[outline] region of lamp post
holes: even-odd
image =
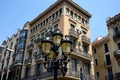
[[[59,30],[58,28],[57,30],[52,33],[52,35],[48,34],[46,37],[46,39],[41,41],[42,54],[44,57],[44,66],[47,70],[48,71],[53,71],[54,73],[54,80],[57,80],[58,72],[59,68],[60,69],[64,77],[67,71],[67,65],[69,61],[71,53],[72,47],[72,42],[70,41],[70,37],[68,36],[65,37],[65,39],[63,39],[63,35]]]

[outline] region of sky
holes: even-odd
[[[27,21],[30,21],[37,17],[37,16],[45,10],[51,5],[58,0],[0,0],[0,45],[2,44],[3,40],[6,40],[8,36],[9,37],[10,37],[14,34],[17,33],[17,30],[22,28]],[[120,13],[120,0],[72,0],[76,3],[91,14],[92,16],[90,20],[91,39],[91,41],[94,41],[97,37],[101,36],[105,36],[109,33],[108,32],[106,24],[106,21],[109,17],[114,16],[119,13]]]

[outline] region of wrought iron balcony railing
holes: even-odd
[[[81,51],[76,48],[73,48],[73,54],[78,55],[80,57],[87,59],[91,61],[92,60],[92,56],[88,53]]]
[[[34,41],[39,47],[41,43],[41,39],[39,38]]]
[[[26,59],[24,62],[25,66],[30,66],[32,62],[32,59]]]
[[[58,72],[58,79],[63,80],[69,80],[67,79],[74,80],[79,80],[81,77],[80,71],[76,71],[69,69],[68,69],[66,74],[64,78],[60,69]],[[34,75],[20,79],[23,80],[38,80],[36,79],[41,80],[41,79],[44,80],[51,79],[49,80],[53,79],[53,77],[54,73],[52,72],[42,72],[38,75]],[[88,80],[94,80],[95,77],[90,75],[83,72],[82,74],[85,79]]]
[[[88,36],[83,35],[82,37],[82,41],[88,44],[90,44],[90,38],[86,37]]]
[[[22,65],[22,60],[15,60],[14,65]]]
[[[34,47],[33,43],[31,43],[31,44],[27,46],[27,50],[30,51],[32,51]]]
[[[35,56],[35,60],[37,63],[41,63],[43,60],[42,54],[38,54],[36,55]]]
[[[20,79],[23,80],[33,80],[36,79],[34,80],[41,79],[45,79],[46,80],[47,78],[52,79],[54,74],[53,72],[44,72],[40,74],[36,76],[36,75],[31,76],[26,78]],[[77,79],[75,78],[79,79],[80,78],[80,74],[79,73],[81,72],[78,71],[68,70],[64,78],[67,77],[72,78],[74,78]],[[61,71],[58,71],[58,78],[62,78],[63,76]]]
[[[76,31],[72,29],[69,29],[69,34],[76,37],[77,38],[79,38],[80,33],[79,33]]]

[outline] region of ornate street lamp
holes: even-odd
[[[71,53],[72,47],[72,42],[70,41],[70,37],[68,36],[65,37],[65,39],[63,39],[63,34],[61,34],[61,33],[58,28],[55,32],[53,32],[52,36],[48,35],[47,34],[46,39],[41,41],[42,55],[43,53],[44,59],[44,67],[49,71],[54,71],[54,80],[57,80],[58,70],[60,69],[63,75],[64,77],[67,71],[67,65],[69,61]]]

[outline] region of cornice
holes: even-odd
[[[84,14],[89,18],[91,18],[92,15],[85,10],[77,4],[71,0],[57,0],[57,1],[44,11],[40,14],[34,19],[30,22],[30,25],[34,24],[34,22],[35,22],[39,19],[41,18],[55,8],[57,8],[55,7],[59,5],[63,2],[66,2],[70,4],[71,5]]]

